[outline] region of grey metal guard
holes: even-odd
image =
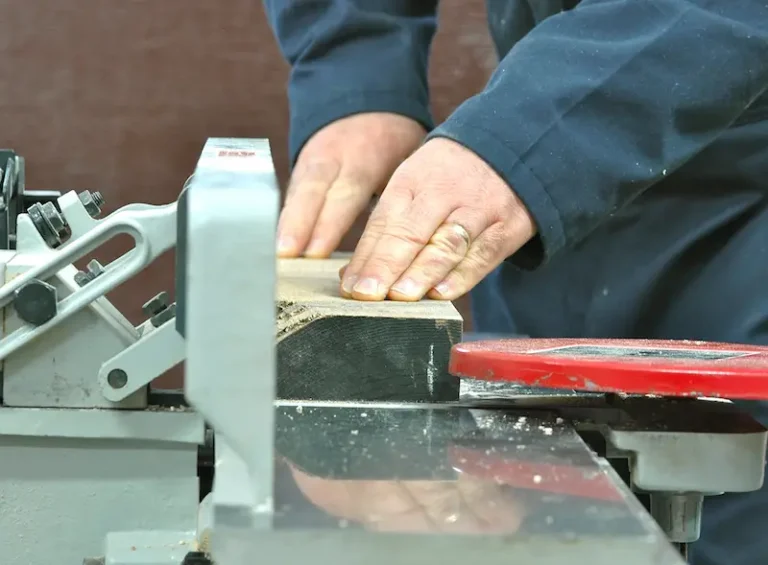
[[[179,246],[185,270],[182,323],[187,345],[185,392],[187,399],[214,429],[216,436],[216,465],[213,492],[213,521],[216,533],[221,528],[265,529],[271,527],[272,511],[275,374],[275,286],[276,272],[275,235],[279,201],[279,192],[268,141],[252,139],[209,139],[180,203],[180,225],[185,229],[184,244]]]

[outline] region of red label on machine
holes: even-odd
[[[218,157],[252,157],[257,154],[253,151],[222,150],[218,152]]]

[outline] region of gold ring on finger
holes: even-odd
[[[430,239],[429,243],[439,247],[443,247],[447,245],[457,252],[462,255],[466,254],[471,244],[471,237],[468,231],[462,225],[452,222],[442,224],[434,233]],[[463,243],[463,253],[462,250],[462,241]]]

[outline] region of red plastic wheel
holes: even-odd
[[[503,381],[531,387],[613,393],[640,394],[679,397],[719,397],[723,398],[768,400],[768,347],[692,341],[603,340],[584,339],[511,339],[460,343],[452,348],[449,370],[454,376],[490,381]]]

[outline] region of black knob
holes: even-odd
[[[212,565],[212,562],[206,554],[202,552],[198,552],[188,552],[182,561],[181,565]]]

